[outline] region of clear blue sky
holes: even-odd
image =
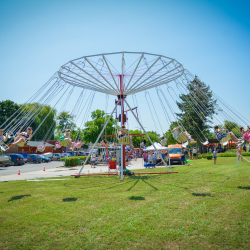
[[[192,73],[197,75],[207,84],[240,112],[249,119],[249,69],[250,47],[250,1],[212,0],[195,1],[189,0],[178,0],[109,1],[45,0],[41,1],[9,0],[0,0],[0,65],[1,85],[0,100],[10,99],[18,103],[23,103],[58,70],[60,66],[72,59],[86,55],[90,55],[107,52],[130,51],[138,51],[159,54],[174,58]],[[94,108],[103,108],[102,98],[96,98]],[[148,129],[154,129],[153,124],[149,119],[142,119]],[[143,113],[148,114],[146,107],[141,107]]]

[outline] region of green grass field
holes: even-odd
[[[146,175],[127,177],[121,182],[118,177],[114,176],[87,177],[75,178],[68,177],[68,180],[35,182],[23,181],[0,182],[0,249],[250,249],[250,163],[242,162],[238,168],[235,159],[230,158],[218,158],[218,163],[214,166],[212,160],[192,160],[192,166],[174,166],[171,171],[178,171],[178,174],[166,175]],[[152,172],[167,170],[164,168],[142,170]]]

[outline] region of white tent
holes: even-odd
[[[153,146],[153,145],[150,146],[145,149],[142,150],[145,151],[155,151],[155,149],[156,148],[156,149],[160,151],[161,150],[167,150],[167,147],[162,146],[160,143],[155,142],[154,145],[154,146]],[[154,149],[154,147],[155,145],[155,147]]]

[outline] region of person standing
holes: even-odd
[[[193,151],[192,146],[189,150],[190,158],[191,159],[193,159]]]
[[[164,161],[165,159],[165,154],[162,150],[161,155]]]
[[[189,158],[188,151],[186,147],[184,150],[184,152],[185,158]]]
[[[156,152],[154,152],[153,157],[153,163],[156,164]]]
[[[147,153],[145,152],[144,151],[143,156],[144,164],[148,163],[147,162]]]
[[[197,150],[195,146],[193,150],[193,155],[194,159],[197,159]]]
[[[129,151],[128,149],[128,155],[127,153],[128,160],[128,164],[131,164],[132,156],[130,149]]]
[[[182,165],[184,165],[185,159],[184,149],[182,147],[181,152],[181,156],[180,160]]]
[[[241,158],[242,162],[243,161],[242,150],[241,146],[239,145],[237,148],[238,157]]]
[[[91,161],[90,159],[91,165],[91,169],[93,165],[94,169],[95,167],[96,155],[93,153],[91,155]]]
[[[217,156],[217,152],[216,147],[213,152],[214,166],[216,164]]]
[[[148,153],[148,163],[152,163],[152,157],[151,153]]]

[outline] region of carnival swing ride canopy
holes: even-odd
[[[107,113],[109,96],[131,97],[140,111],[140,100],[138,101],[136,96],[140,92],[144,92],[148,107],[157,132],[162,135],[168,128],[161,126],[162,123],[170,125],[176,121],[181,128],[181,132],[187,130],[195,135],[204,144],[208,143],[206,136],[194,121],[188,124],[188,128],[184,128],[183,124],[178,120],[177,113],[182,113],[176,103],[180,101],[180,95],[187,95],[189,92],[188,85],[194,81],[199,82],[200,80],[183,67],[183,65],[174,59],[165,56],[141,52],[120,52],[116,53],[109,53],[90,56],[85,56],[72,60],[65,64],[24,104],[6,121],[0,125],[5,131],[14,134],[23,126],[23,130],[32,124],[46,107],[48,104],[59,113],[71,109],[70,113],[74,119],[80,130],[85,127],[85,123],[90,117],[91,109],[96,93],[99,92],[106,95],[105,111]],[[214,125],[223,124],[226,119],[231,122],[233,128],[235,123],[241,126],[248,126],[250,122],[214,92],[213,97],[216,102],[217,112],[213,114],[209,122],[210,126]],[[205,116],[210,113],[209,106],[210,99],[202,88],[197,88],[194,95],[185,97],[194,113],[207,123]],[[54,121],[47,132],[41,135],[43,140],[49,140],[54,132],[54,128],[58,125]],[[39,123],[39,125],[33,133],[34,135],[46,120],[52,110],[52,108],[47,114]],[[154,89],[158,97],[152,101],[150,92]],[[72,140],[82,140],[82,135],[79,131]],[[155,105],[164,114],[160,119],[156,112]],[[236,136],[241,136],[239,131],[235,131]],[[208,105],[204,105],[204,100],[208,100]],[[125,103],[128,109],[128,103],[125,99]],[[34,103],[32,107],[28,106],[30,103]],[[139,120],[142,119],[139,112]]]

